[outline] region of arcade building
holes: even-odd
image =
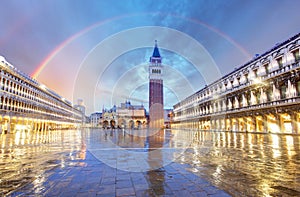
[[[174,105],[174,115],[172,128],[189,128],[203,130],[230,131],[241,132],[292,133],[300,134],[300,57],[299,53],[300,43],[300,33],[289,39],[275,46],[275,47],[241,66],[235,70],[201,89],[192,95]]]
[[[4,57],[0,56],[0,133],[13,132],[17,130],[22,130],[43,131],[51,129],[66,129],[79,127],[82,122],[82,113],[71,105],[73,104],[67,100],[37,81],[22,72],[6,61]]]

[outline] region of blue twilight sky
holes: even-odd
[[[260,54],[273,47],[276,43],[281,42],[300,32],[300,0],[253,0],[249,1],[233,0],[167,0],[163,1],[93,0],[2,0],[0,16],[0,55],[20,70],[34,77],[39,81],[74,103],[79,98],[83,98],[86,105],[88,114],[95,111],[100,111],[103,107],[110,108],[113,103],[117,105],[126,99],[130,99],[135,104],[143,104],[148,108],[148,62],[153,50],[154,40],[158,40],[158,44],[165,68],[164,77],[165,107],[170,108],[179,101],[201,88],[206,84],[229,72],[250,60],[256,54]],[[214,66],[213,74],[209,75],[205,72]]]

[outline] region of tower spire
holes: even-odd
[[[155,40],[155,45],[152,57],[161,57],[159,51],[157,44],[157,40]]]

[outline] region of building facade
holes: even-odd
[[[84,103],[82,99],[78,99],[77,102],[76,106],[75,104],[74,107],[74,108],[81,112],[82,120],[82,124],[84,125],[87,121],[88,123],[87,118],[85,114],[86,109]]]
[[[125,103],[121,103],[119,107],[115,106],[112,109],[108,110],[103,110],[102,115],[102,119],[101,124],[103,128],[114,128],[135,129],[141,129],[146,128],[147,124],[146,110],[145,109],[143,105],[132,105],[130,101],[125,101]]]
[[[90,123],[91,127],[100,127],[101,125],[102,117],[102,113],[98,112],[94,112],[96,113],[92,113],[90,116]]]
[[[211,84],[208,85],[189,97],[174,105],[174,127],[179,128],[192,128],[204,130],[211,130],[253,132],[295,133],[300,133],[299,129],[300,123],[300,65],[299,63],[300,33],[282,43],[275,46],[275,47],[245,64]]]
[[[81,112],[74,108],[71,103],[48,88],[20,71],[5,60],[5,58],[0,56],[0,133],[5,132],[12,132],[19,129],[34,130],[38,131],[50,129],[72,128],[78,126],[82,121],[82,117]]]
[[[117,118],[118,126],[122,128],[137,129],[139,129],[146,128],[147,124],[146,111],[143,105],[132,105],[130,101],[126,101],[125,103],[121,103],[121,106],[117,108],[116,112]]]
[[[155,41],[155,45],[152,57],[150,57],[149,74],[149,126],[152,128],[160,128],[164,126],[164,118],[163,87],[163,73],[162,58],[161,58],[157,44],[157,41]]]
[[[173,109],[164,109],[164,127],[167,128],[171,128],[172,121],[173,115]]]

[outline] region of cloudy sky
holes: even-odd
[[[154,40],[157,40],[164,65],[165,107],[169,108],[181,100],[223,75],[230,72],[253,58],[255,54],[261,54],[279,43],[300,32],[300,0],[254,0],[250,1],[230,0],[167,0],[163,1],[95,0],[21,0],[4,1],[1,2],[0,23],[0,55],[20,70],[32,76],[67,99],[74,102],[79,98],[84,99],[88,113],[101,110],[103,106],[109,108],[113,105],[129,99],[135,104],[143,104],[148,108],[148,62],[153,50]]]

